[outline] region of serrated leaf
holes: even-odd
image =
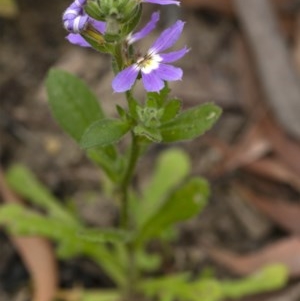
[[[173,99],[169,101],[168,102],[164,107],[164,111],[163,114],[161,118],[161,122],[164,123],[169,121],[176,117],[179,112],[180,112],[181,108],[181,101],[178,99]]]
[[[136,240],[138,245],[145,241],[157,236],[165,230],[165,229],[178,222],[186,220],[198,214],[205,206],[209,195],[209,186],[207,182],[201,178],[192,178],[169,196],[144,224],[141,228]]]
[[[143,195],[143,202],[138,203],[137,220],[138,224],[140,225],[146,221],[157,209],[165,199],[170,190],[175,188],[189,173],[191,168],[191,164],[189,158],[185,152],[180,149],[176,148],[172,148],[165,151],[158,157],[154,171],[150,182],[144,190]]]
[[[161,134],[163,138],[163,142],[173,142],[187,140],[195,138],[201,135],[211,128],[216,121],[219,117],[221,113],[221,109],[213,104],[208,103],[185,111],[180,114],[175,118],[168,122],[160,126]]]
[[[167,84],[168,83],[166,83],[163,89],[158,92],[148,92],[147,95],[147,103],[150,102],[153,104],[157,104],[156,105],[157,108],[163,107],[162,106],[167,99],[168,96],[170,92],[170,90]]]
[[[103,119],[93,123],[86,131],[83,136],[80,143],[81,147],[86,149],[94,147],[101,147],[105,146],[110,145],[118,141],[130,130],[130,126],[127,122],[116,119]]]
[[[54,116],[62,128],[73,138],[78,142],[79,142],[86,129],[94,122],[104,117],[103,111],[101,109],[97,99],[85,83],[73,75],[61,70],[51,69],[46,80],[46,83],[49,101],[52,112]]]
[[[50,214],[66,222],[73,224],[77,224],[76,220],[72,217],[70,213],[65,210],[61,205],[59,200],[54,197],[44,185],[42,185],[29,169],[22,165],[13,165],[7,172],[5,176],[7,181],[9,185],[12,189],[23,197],[42,208],[47,210]]]

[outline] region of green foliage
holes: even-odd
[[[46,237],[52,239],[58,243],[58,247],[57,251],[59,256],[63,258],[68,258],[79,255],[85,255],[91,258],[100,265],[101,265],[108,275],[120,285],[124,284],[126,279],[125,272],[122,268],[121,263],[117,261],[117,258],[112,255],[110,249],[106,245],[88,241],[88,239],[84,239],[80,233],[93,231],[78,225],[66,223],[67,222],[51,217],[44,216],[31,210],[27,209],[20,205],[13,204],[0,207],[0,224],[5,226],[11,232],[18,235],[37,235]],[[101,234],[101,230],[98,230],[99,238],[102,242],[113,242],[113,237],[117,238],[118,234],[107,234],[105,229]]]
[[[157,157],[156,165],[152,176],[148,184],[143,191],[143,201],[138,204],[139,208],[136,214],[137,222],[140,225],[144,223],[148,218],[154,214],[154,213],[165,199],[170,191],[175,189],[188,175],[190,171],[191,167],[190,161],[186,153],[178,148],[174,148],[165,151]]]
[[[104,114],[95,95],[93,94],[85,83],[73,75],[61,70],[51,69],[46,80],[46,84],[49,102],[53,115],[62,128],[73,138],[79,143],[87,128],[94,122],[104,118]]]
[[[107,119],[107,118],[95,122],[86,130],[81,140],[81,145],[84,149],[95,147],[101,147],[105,146],[110,145],[117,142],[128,132],[130,128],[130,124],[126,122],[116,119]]]
[[[166,229],[176,223],[189,219],[199,213],[205,207],[209,194],[209,187],[207,181],[200,178],[191,178],[177,189],[169,196],[165,200],[157,209],[144,223],[139,231],[136,241],[139,244],[146,240],[148,240],[159,235]]]
[[[260,292],[266,292],[282,288],[286,283],[288,275],[286,267],[280,264],[276,265],[267,266],[255,274],[241,280],[221,281],[211,278],[203,278],[191,280],[188,274],[169,276],[154,279],[143,282],[140,286],[140,290],[146,295],[151,298],[159,297],[160,300],[198,301],[219,301],[228,298],[235,299],[239,299],[246,296]]]
[[[102,243],[111,242],[119,243],[126,240],[129,235],[117,229],[103,230],[97,230],[86,228],[76,219],[68,211],[59,200],[52,196],[46,188],[34,177],[30,171],[23,166],[16,165],[8,171],[6,177],[10,186],[21,195],[36,205],[46,210],[49,216],[44,216],[16,205],[10,205],[1,207],[0,212],[0,224],[5,224],[8,229],[16,234],[29,235],[41,235],[55,240],[58,244],[58,252],[60,256],[66,258],[81,254],[87,255],[100,264],[108,274],[118,283],[125,283],[125,272],[121,269],[121,265],[111,253],[111,251],[104,245],[99,245],[100,240]],[[98,237],[98,241],[90,237],[95,236],[95,231],[97,231]],[[83,238],[82,233],[86,233],[87,237]]]
[[[165,123],[160,126],[160,132],[162,136],[163,140],[162,141],[167,143],[185,140],[189,140],[197,137],[209,130],[219,117],[221,113],[221,109],[213,104],[208,103],[208,104],[201,105],[185,111],[180,114],[176,117],[168,122]]]
[[[79,235],[82,240],[84,240],[97,243],[107,243],[107,242],[116,244],[121,243],[127,242],[130,240],[130,236],[128,232],[124,231],[125,230],[117,229],[110,228],[108,229],[83,229],[79,231],[78,232],[78,237]]]
[[[180,100],[176,99],[171,99],[165,104],[163,113],[161,118],[161,122],[164,123],[169,121],[176,117],[179,112],[180,112],[181,108],[182,105]]]
[[[34,204],[37,205],[48,212],[48,214],[60,220],[69,224],[77,225],[78,223],[75,218],[60,205],[60,201],[51,194],[46,187],[41,184],[32,173],[32,172],[25,167],[21,165],[15,165],[10,168],[6,174],[6,179],[8,183],[14,190],[25,198],[29,200]]]
[[[52,69],[49,73],[46,82],[47,89],[50,107],[55,118],[62,128],[79,144],[83,135],[94,123],[101,122],[100,120],[104,120],[105,116],[95,95],[93,94],[85,83],[73,75],[61,70]],[[105,147],[100,147],[88,151],[88,155],[93,161],[101,166],[113,182],[117,182],[122,171],[123,164],[122,159],[118,154],[114,146],[110,145]]]
[[[169,88],[165,87],[160,93],[147,93],[147,99],[144,107],[136,105],[130,109],[131,115],[136,122],[136,124],[133,129],[134,135],[146,137],[152,142],[163,142],[167,143],[188,140],[195,138],[203,134],[212,127],[219,117],[221,113],[221,109],[211,103],[207,103],[184,111],[180,113],[181,109],[181,101],[178,99],[168,99]]]
[[[120,292],[111,290],[111,291],[102,290],[100,291],[86,291],[82,292],[79,300],[77,301],[116,301],[121,300],[121,297]]]

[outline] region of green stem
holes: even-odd
[[[120,186],[121,190],[121,228],[125,229],[129,229],[130,227],[129,214],[129,194],[129,186],[133,176],[138,158],[139,158],[140,150],[140,146],[138,142],[138,138],[132,132],[132,142],[129,159],[128,165],[123,178]]]
[[[129,187],[135,170],[136,164],[140,154],[140,145],[137,137],[132,132],[132,143],[127,168],[121,183],[121,222],[120,227],[123,229],[129,230],[132,225],[130,220],[129,195]],[[128,259],[127,274],[127,279],[124,293],[125,301],[131,301],[135,293],[135,289],[137,281],[137,274],[136,265],[135,250],[134,246],[130,241],[126,245]]]

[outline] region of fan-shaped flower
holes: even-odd
[[[164,86],[164,81],[172,81],[181,80],[183,72],[181,68],[178,68],[168,64],[176,61],[184,56],[189,50],[185,47],[178,51],[166,53],[160,53],[163,51],[173,46],[180,36],[185,23],[180,20],[164,31],[160,35],[150,48],[145,56],[138,58],[135,63],[126,68],[116,75],[112,83],[112,86],[115,92],[124,92],[130,90],[140,73],[142,78],[143,84],[146,90],[150,92],[156,92],[161,90]],[[146,35],[147,31],[144,29],[137,33],[138,39],[140,39]],[[154,23],[156,19],[154,18],[150,22]],[[132,35],[132,39],[136,35]]]

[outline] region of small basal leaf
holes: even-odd
[[[127,278],[121,264],[111,251],[105,244],[101,244],[83,239],[78,233],[86,231],[82,226],[67,223],[54,217],[42,215],[31,210],[27,209],[20,205],[14,204],[0,206],[0,225],[5,227],[11,232],[16,235],[35,236],[37,235],[53,239],[57,244],[57,251],[61,258],[69,258],[78,255],[84,255],[89,257],[99,264],[112,279],[117,283],[123,286]]]
[[[81,230],[77,233],[80,238],[87,241],[99,243],[123,243],[128,241],[130,237],[129,233],[123,230],[117,229],[90,229],[86,228],[86,229]]]
[[[137,245],[138,244],[157,236],[170,226],[178,222],[186,220],[198,214],[205,206],[210,193],[208,182],[201,178],[193,178],[184,184],[166,199],[161,205],[145,223],[141,228],[136,240]]]
[[[160,130],[161,134],[163,138],[163,142],[173,142],[193,139],[205,133],[209,129],[210,129],[219,117],[221,113],[221,109],[213,104],[208,103],[185,111],[180,114],[175,118],[168,122],[161,125]]]
[[[138,203],[138,211],[136,212],[138,225],[140,225],[146,221],[158,208],[165,199],[170,190],[175,189],[176,185],[179,185],[189,173],[191,168],[191,164],[189,158],[186,153],[182,150],[178,148],[172,148],[163,152],[158,158],[155,167],[154,172],[149,183],[144,190],[143,195],[143,201]]]
[[[94,122],[105,117],[102,110],[95,95],[93,94],[85,83],[73,75],[61,70],[52,69],[49,73],[46,82],[49,101],[52,112],[57,121],[64,130],[73,138],[78,142],[79,142],[86,129]]]
[[[79,295],[81,295],[79,300],[82,301],[121,301],[122,299],[120,292],[112,290],[111,291],[105,290],[98,290],[100,291],[94,290],[85,290]]]
[[[105,146],[110,145],[118,141],[130,130],[130,126],[127,122],[116,119],[102,119],[95,122],[87,129],[82,138],[80,143],[81,147],[86,149],[98,146]]]
[[[13,165],[7,172],[5,176],[7,181],[9,185],[12,189],[23,197],[35,204],[48,211],[50,215],[52,215],[71,224],[77,224],[76,220],[73,217],[69,212],[62,207],[59,200],[55,198],[45,186],[41,184],[31,171],[22,165]]]

